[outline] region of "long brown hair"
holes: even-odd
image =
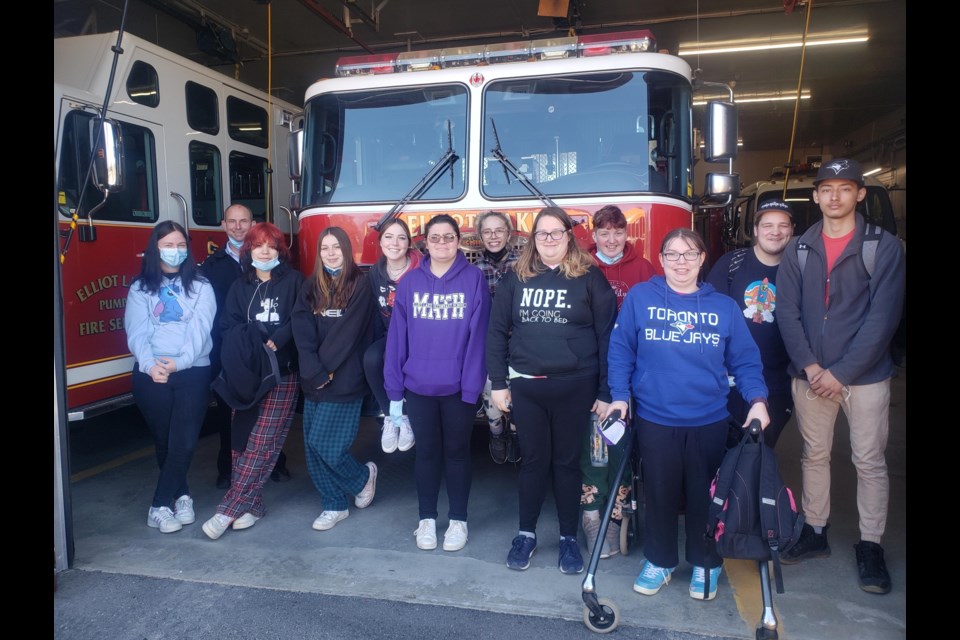
[[[346,308],[362,275],[361,271],[354,262],[351,242],[345,231],[339,227],[329,227],[322,232],[317,242],[315,266],[312,276],[312,289],[309,299],[315,315],[329,309],[342,309]],[[335,276],[330,274],[325,270],[320,253],[320,249],[323,239],[328,236],[332,236],[337,239],[344,261],[340,272]]]
[[[565,256],[559,267],[560,271],[567,280],[583,276],[595,262],[592,257],[578,246],[572,232],[573,222],[563,209],[556,207],[545,207],[538,213],[530,239],[524,247],[515,268],[518,279],[523,283],[548,269],[543,262],[536,247],[535,236],[540,220],[545,217],[551,217],[560,221],[567,233],[568,244]]]

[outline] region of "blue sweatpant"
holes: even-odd
[[[305,451],[308,472],[322,499],[324,510],[343,511],[348,509],[347,495],[355,495],[363,489],[369,477],[369,468],[358,462],[348,451],[357,435],[362,399],[339,403],[317,402],[307,399],[304,404],[304,429]]]

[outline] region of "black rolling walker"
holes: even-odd
[[[592,631],[599,633],[608,633],[616,629],[620,622],[620,611],[613,601],[598,597],[595,587],[595,576],[607,530],[610,525],[611,516],[616,503],[617,491],[623,476],[629,466],[631,470],[631,504],[623,508],[623,522],[621,526],[621,554],[628,555],[631,537],[639,539],[638,478],[639,463],[633,460],[634,444],[634,433],[631,423],[627,423],[623,436],[626,440],[622,458],[618,467],[611,491],[604,508],[597,539],[591,552],[589,564],[582,585],[582,598],[584,603],[583,618],[584,624]],[[614,411],[603,424],[608,426],[621,418],[620,411]]]

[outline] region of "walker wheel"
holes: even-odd
[[[588,629],[597,633],[610,633],[618,627],[619,623],[620,612],[616,604],[609,600],[600,598],[598,604],[602,612],[602,616],[597,616],[591,611],[589,607],[584,606],[583,620]]]
[[[630,547],[631,531],[633,519],[632,517],[625,517],[622,521],[620,529],[620,552],[624,557],[630,554]]]

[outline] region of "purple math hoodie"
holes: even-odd
[[[386,393],[391,401],[403,400],[405,389],[424,396],[443,396],[460,393],[462,401],[473,404],[477,401],[486,381],[485,344],[490,308],[490,295],[486,281],[480,269],[470,264],[462,253],[458,252],[448,271],[439,278],[430,271],[430,257],[424,258],[417,269],[407,274],[398,284],[386,346],[384,372]]]

